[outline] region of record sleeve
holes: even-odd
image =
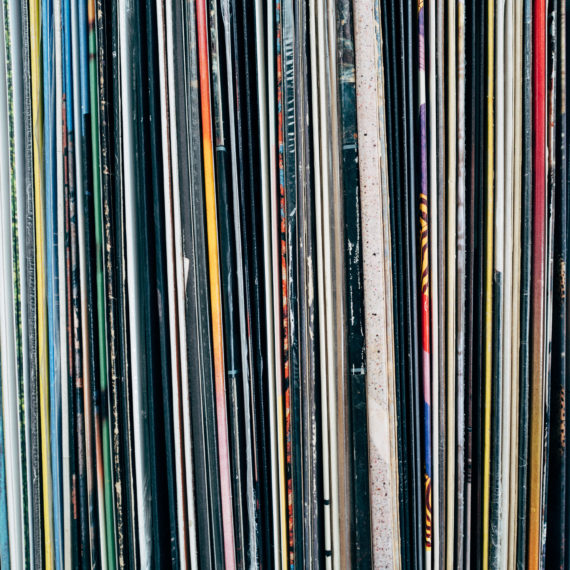
[[[529,474],[530,382],[531,322],[532,300],[531,292],[532,276],[532,228],[533,220],[532,193],[533,144],[533,85],[532,81],[533,25],[533,15],[532,2],[526,0],[523,5],[523,42],[522,135],[522,183],[521,242],[520,343],[519,364],[520,368],[519,391],[519,442],[518,449],[519,457],[518,470],[517,547],[516,552],[517,564],[526,564],[526,548],[528,537],[528,505],[527,500],[529,484]]]

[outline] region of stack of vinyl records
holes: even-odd
[[[568,4],[565,0],[437,0],[410,2],[379,0],[376,12],[381,37],[380,76],[385,98],[381,116],[385,130],[383,170],[389,192],[392,266],[393,351],[399,499],[400,563],[405,568],[570,568],[570,456],[566,446],[569,330],[567,291],[569,179],[568,175],[567,106]]]
[[[364,326],[354,40],[351,0],[139,0],[1,0],[0,25],[0,567],[5,568],[342,568],[371,566]]]
[[[568,40],[565,0],[0,0],[0,568],[282,568],[368,568],[379,565],[378,549],[392,552],[392,566],[400,568],[570,568],[570,455],[566,447],[570,336],[567,291],[569,178],[566,109]],[[375,50],[374,71],[365,79],[377,92],[373,137],[377,163],[378,212],[362,210],[358,135],[367,130],[357,118],[354,2],[369,3]],[[369,475],[369,435],[387,442],[386,465],[394,514],[370,513],[387,490]],[[387,402],[386,433],[368,434],[369,395],[378,383]],[[371,274],[361,225],[380,227],[383,274]],[[367,378],[366,350],[387,362],[382,378]],[[383,280],[382,315],[370,312],[374,279]],[[371,333],[377,319],[383,321],[382,343]],[[382,529],[389,526],[390,544],[382,544]]]

